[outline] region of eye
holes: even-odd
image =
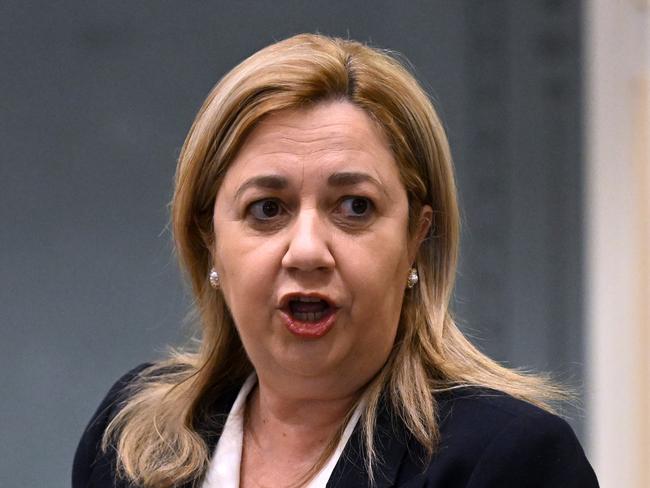
[[[341,213],[346,217],[355,218],[364,218],[370,216],[374,208],[373,204],[368,198],[355,196],[353,197],[347,197],[342,200],[340,204]]]
[[[271,199],[263,199],[253,203],[249,206],[248,211],[255,219],[263,221],[266,220],[270,220],[278,216],[282,211],[281,204],[277,200]]]

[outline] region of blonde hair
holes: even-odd
[[[119,470],[125,477],[146,487],[171,487],[185,482],[202,480],[210,454],[200,426],[210,424],[210,403],[225,391],[243,382],[253,369],[238,336],[222,295],[209,287],[210,250],[213,243],[212,212],[220,182],[248,133],[264,117],[279,110],[295,109],[330,100],[345,100],[364,110],[388,136],[408,198],[411,233],[423,205],[430,205],[434,212],[431,232],[420,248],[416,261],[420,282],[405,295],[396,341],[386,363],[366,389],[368,401],[362,420],[367,468],[371,477],[377,456],[374,446],[376,417],[383,398],[429,455],[433,455],[439,438],[434,392],[471,384],[496,389],[551,411],[550,402],[563,394],[543,376],[534,376],[504,368],[477,350],[456,327],[449,308],[455,275],[459,241],[459,215],[451,157],[444,129],[427,95],[413,77],[391,54],[353,41],[314,35],[299,35],[262,49],[233,69],[210,91],[187,136],[178,163],[172,209],[173,228],[178,255],[194,292],[202,330],[198,349],[178,353],[140,373],[104,434],[103,449],[116,448]]]

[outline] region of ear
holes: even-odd
[[[431,227],[433,220],[433,211],[430,205],[424,205],[421,210],[415,232],[410,239],[408,252],[409,256],[409,263],[414,263],[420,246],[426,237]]]

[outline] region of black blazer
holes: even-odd
[[[462,388],[436,396],[439,406],[440,444],[433,458],[427,463],[421,447],[386,407],[381,410],[377,422],[377,443],[382,462],[376,473],[376,487],[424,488],[545,487],[551,488],[577,487],[584,488],[598,487],[596,476],[570,426],[563,420],[536,407],[497,391],[477,388]],[[142,366],[122,377],[108,393],[84,432],[75,455],[72,477],[73,488],[135,488],[122,480],[116,480],[114,451],[102,454],[99,447],[102,435],[126,384],[141,370]],[[327,484],[328,488],[356,488],[369,486],[368,476],[364,468],[359,430],[356,428]],[[215,403],[213,412],[225,419],[238,393],[238,388],[233,388]],[[211,449],[215,447],[221,431],[204,435]]]

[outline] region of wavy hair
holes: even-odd
[[[420,282],[405,295],[396,340],[386,363],[366,388],[368,401],[361,419],[367,468],[371,475],[376,464],[375,423],[382,397],[430,456],[435,452],[439,436],[434,392],[471,384],[495,389],[552,411],[551,402],[563,396],[563,390],[553,385],[545,376],[527,374],[503,367],[480,352],[461,333],[454,322],[450,309],[459,245],[459,212],[451,157],[444,129],[426,93],[405,67],[391,53],[348,40],[304,33],[274,44],[250,56],[221,79],[205,100],[186,138],[178,162],[172,206],[173,231],[179,259],[194,292],[200,332],[197,348],[176,352],[139,374],[104,434],[103,449],[115,448],[120,474],[145,487],[168,487],[203,479],[210,455],[201,426],[210,425],[209,404],[227,389],[243,382],[253,369],[241,343],[222,295],[211,288],[208,281],[214,235],[211,215],[222,178],[249,133],[262,118],[280,110],[301,108],[329,100],[344,100],[364,110],[386,134],[396,160],[409,203],[409,232],[414,232],[421,207],[429,204],[434,211],[432,226],[415,259]]]

